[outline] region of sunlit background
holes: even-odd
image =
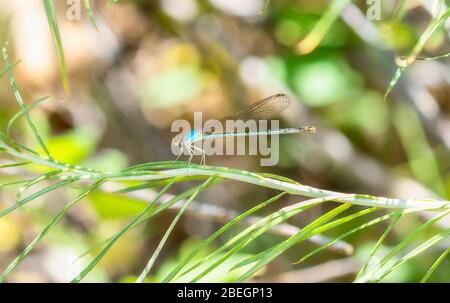
[[[13,72],[26,103],[48,95],[49,99],[31,111],[31,115],[53,154],[58,160],[102,170],[120,170],[134,164],[175,159],[170,149],[172,122],[177,119],[193,120],[193,111],[202,111],[205,118],[220,118],[274,93],[286,93],[296,100],[282,115],[282,126],[315,125],[318,133],[290,135],[280,138],[280,161],[275,167],[260,167],[258,156],[211,156],[206,159],[207,164],[277,174],[317,188],[401,198],[423,198],[450,199],[450,68],[448,58],[429,61],[418,60],[409,66],[384,102],[384,95],[397,67],[395,57],[409,55],[438,7],[435,1],[381,1],[380,20],[368,20],[366,1],[353,1],[346,5],[318,45],[305,38],[330,5],[329,1],[306,0],[290,1],[231,0],[91,1],[97,30],[81,6],[81,20],[68,20],[66,1],[54,1],[68,70],[70,91],[63,89],[56,52],[42,0],[0,0],[0,44],[7,43],[11,61],[21,60]],[[112,234],[143,208],[144,201],[97,191],[79,204],[9,276],[9,282],[62,282],[70,280],[83,266],[85,258],[74,261],[84,252]],[[348,238],[355,250],[351,256],[339,251],[327,251],[299,265],[290,264],[314,247],[308,243],[297,245],[272,263],[256,277],[254,281],[296,282],[352,281],[363,261],[386,227],[386,222]],[[129,232],[121,238],[85,281],[127,281],[140,272],[176,213],[170,211]],[[52,193],[0,219],[0,272],[4,269],[77,192],[77,188],[66,188]],[[228,222],[188,213],[182,218],[163,249],[149,280],[158,281],[203,239]],[[240,213],[274,195],[275,191],[228,180],[199,195],[195,201]],[[449,243],[444,241],[406,264],[388,277],[387,281],[418,281]],[[420,56],[432,57],[449,51],[449,20],[429,38]],[[19,108],[4,76],[0,92],[0,122],[3,128]],[[403,238],[429,215],[421,214],[400,220],[382,246],[389,247]],[[39,149],[23,120],[13,130],[14,137],[28,146]],[[241,254],[254,254],[283,237],[269,234],[259,239]],[[40,170],[11,168],[1,171],[0,183],[22,176],[28,177]],[[436,271],[429,281],[450,282],[450,265],[447,259]],[[301,227],[327,209],[316,208],[288,222]],[[0,210],[15,202],[15,189],[0,188]],[[218,269],[203,281],[229,281],[231,272]],[[287,196],[268,208],[273,210],[300,200]],[[436,228],[450,229],[449,218],[440,221]],[[346,230],[339,228],[326,236],[332,237]],[[176,188],[172,193],[190,188],[185,184]],[[211,249],[222,244],[225,238],[211,245]]]

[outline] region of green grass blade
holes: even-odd
[[[6,47],[2,47],[2,52],[3,60],[6,67],[10,86],[21,109],[24,111],[26,107],[22,98],[17,88],[9,61],[8,55]],[[41,137],[38,132],[36,127],[32,121],[29,112],[25,111],[25,116],[30,127],[36,139],[48,157],[52,158],[50,153]]]
[[[314,235],[322,233],[339,225],[344,224],[359,217],[369,214],[380,209],[373,207],[375,208],[370,208],[362,210],[356,213],[346,216],[323,225],[316,228],[312,230],[308,238]],[[231,270],[250,264],[262,259],[262,257],[267,251],[260,253],[253,257],[248,258],[245,260],[240,262],[232,267]],[[296,261],[298,262],[293,262],[293,264],[297,264],[302,261]]]
[[[20,64],[20,60],[17,60],[17,61],[13,63],[8,67],[8,66],[4,68],[1,70],[0,71],[0,78],[9,71],[7,70],[9,69],[13,69],[19,62]]]
[[[98,31],[98,28],[95,19],[93,11],[89,0],[83,0],[83,3],[85,7],[86,12],[92,24],[97,31]]]
[[[449,253],[450,251],[450,247],[448,247],[433,264],[429,270],[427,272],[420,282],[423,283],[427,282],[430,277],[437,267],[439,266]]]
[[[329,223],[327,223],[312,230],[311,235],[319,234],[345,223],[346,223],[360,217],[371,213],[380,210],[380,208],[374,207],[372,208],[368,208],[352,214],[333,221]],[[293,262],[293,264],[297,264],[303,262],[304,260],[302,257],[301,259],[295,262]],[[320,246],[324,248],[328,247],[326,243],[325,245]]]
[[[202,185],[198,185],[172,198],[168,201],[160,205],[140,219],[131,227],[133,227],[140,224],[162,212],[166,209],[177,203],[182,200],[187,198],[195,192]],[[76,261],[92,252],[97,249],[101,247],[113,239],[113,238],[117,233],[101,241],[90,248],[77,257]],[[210,186],[215,184],[213,182]]]
[[[242,282],[249,278],[264,266],[270,262],[282,253],[291,247],[295,244],[307,238],[310,234],[312,230],[321,225],[322,225],[344,211],[351,207],[353,205],[346,203],[341,205],[321,216],[303,228],[300,232],[277,245],[272,249],[260,260],[251,268],[240,276],[237,280],[237,282]]]
[[[437,18],[432,18],[426,29],[417,42],[409,56],[403,59],[401,65],[399,65],[392,79],[389,84],[384,96],[385,101],[395,86],[408,65],[412,64],[416,59],[428,40],[431,36],[450,16],[450,8],[449,8]]]
[[[392,218],[398,215],[397,212],[392,212],[392,213],[382,216],[360,225],[344,233],[337,237],[333,240],[313,250],[309,253],[302,257],[298,263],[302,262],[323,250],[327,247],[361,230],[369,227]],[[400,211],[402,216],[408,214],[419,211],[421,211],[417,209],[412,209],[408,210],[402,210]]]
[[[69,178],[65,180],[63,180],[55,184],[49,186],[19,201],[13,205],[6,209],[2,211],[0,211],[0,218],[8,214],[18,208],[47,193],[64,186],[74,182],[79,179],[72,177],[74,178]]]
[[[170,188],[172,184],[170,183],[165,186],[151,202],[146,206],[144,210],[126,225],[120,232],[116,233],[108,243],[94,259],[82,270],[80,274],[71,281],[73,283],[77,283],[81,281],[97,264],[118,239],[129,230],[142,218],[146,215],[148,211],[152,209],[156,203],[166,191]]]
[[[142,283],[147,276],[154,264],[158,256],[173,229],[192,200],[204,189],[209,186],[209,184],[213,181],[214,177],[211,177],[203,184],[204,186],[198,188],[184,204],[177,214],[175,218],[171,223],[150,259],[144,269],[138,277],[135,283]]]
[[[406,69],[407,68],[403,66],[399,66],[396,70],[394,75],[390,82],[389,82],[388,86],[384,95],[384,101],[386,102],[388,97],[396,85],[401,76]]]
[[[1,165],[0,164],[0,169],[4,168],[15,167],[26,165],[32,163],[29,161],[24,161],[20,162],[12,163]]]
[[[6,133],[9,137],[12,125],[20,118],[25,115],[32,109],[44,101],[48,98],[50,97],[46,96],[41,98],[40,98],[32,102],[23,108],[12,117],[8,122],[6,130]]]
[[[337,19],[339,15],[342,10],[351,0],[334,0],[332,4],[329,6],[320,19],[315,25],[314,27],[304,39],[298,43],[297,47],[297,51],[301,54],[306,54],[312,52],[320,43],[323,39],[326,34],[330,29],[332,25]]]
[[[84,190],[71,202],[64,207],[48,224],[35,238],[16,258],[12,261],[4,271],[0,277],[0,283],[4,282],[9,274],[30,252],[52,229],[65,215],[69,210],[72,207],[78,202],[88,195],[102,184],[105,180],[99,180]]]
[[[436,60],[449,57],[450,56],[450,52],[443,54],[430,57],[417,57],[416,60],[428,61],[432,60]]]
[[[393,228],[401,216],[401,211],[397,211],[391,222],[380,238],[378,240],[376,244],[369,255],[366,259],[363,265],[357,275],[356,278],[357,279],[364,275],[369,265],[369,263],[375,255],[377,251],[387,236]]]
[[[222,263],[234,254],[239,251],[261,235],[274,226],[303,211],[331,199],[327,198],[318,198],[305,201],[286,207],[285,207],[253,224],[246,228],[246,229],[230,239],[226,243],[202,260],[196,263],[182,273],[180,277],[181,277],[190,272],[200,265],[201,263],[205,263],[215,258],[228,249],[231,249],[216,261],[216,262],[206,269],[199,275],[195,279],[196,281],[200,279]]]
[[[67,95],[70,91],[68,78],[63,47],[60,34],[56,16],[54,8],[53,0],[43,0],[44,5],[49,25],[52,35],[59,63],[59,67],[63,85],[65,91]]]
[[[225,232],[234,225],[255,212],[268,205],[276,201],[287,193],[282,192],[268,200],[248,210],[227,223],[214,233],[205,240],[200,243],[192,252],[181,261],[179,265],[175,268],[164,278],[162,282],[165,283],[169,282],[176,278],[176,276],[200,251],[206,247],[213,241]]]
[[[381,280],[394,271],[403,264],[409,260],[413,258],[422,253],[440,241],[444,239],[448,236],[450,235],[450,229],[447,229],[437,234],[420,245],[411,251],[406,255],[399,260],[383,273],[377,281]]]
[[[438,161],[432,148],[429,143],[418,114],[412,106],[407,104],[396,104],[393,109],[393,122],[396,130],[407,155],[408,163],[412,172],[417,180],[431,189],[440,196],[447,197],[445,181],[442,176]]]
[[[32,179],[27,182],[22,186],[19,189],[16,193],[16,202],[20,200],[22,195],[26,190],[42,181],[47,180],[61,173],[63,171],[59,170],[54,170],[36,177]]]
[[[364,282],[372,280],[378,280],[379,278],[378,271],[390,261],[398,252],[404,248],[414,240],[418,234],[431,227],[435,223],[446,216],[446,215],[450,213],[450,209],[444,212],[437,215],[423,224],[417,228],[412,232],[404,239],[400,242],[385,256],[381,259],[379,263],[375,266],[363,276],[356,280],[356,282]]]

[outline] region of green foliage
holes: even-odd
[[[12,71],[15,63],[10,65],[6,46],[2,50],[4,69],[0,71],[0,77],[5,74],[21,110],[11,118],[4,133],[0,138],[0,151],[18,161],[1,165],[0,169],[38,165],[47,169],[31,179],[7,182],[0,185],[18,185],[16,203],[0,211],[0,218],[56,190],[76,185],[80,191],[75,198],[59,210],[38,234],[1,274],[0,281],[6,281],[9,275],[69,212],[74,206],[88,198],[102,219],[131,219],[125,226],[84,253],[80,258],[100,249],[72,281],[80,282],[90,273],[123,235],[142,223],[150,221],[178,203],[183,203],[139,277],[128,278],[137,282],[158,281],[156,277],[148,276],[177,223],[196,197],[210,187],[227,179],[280,191],[274,197],[236,216],[173,264],[159,277],[162,282],[183,281],[207,281],[219,268],[228,270],[222,279],[228,281],[245,281],[252,278],[268,264],[294,246],[312,237],[344,226],[345,231],[333,239],[301,257],[298,262],[302,262],[342,240],[368,227],[391,220],[370,252],[356,278],[358,282],[381,281],[405,263],[448,237],[449,229],[436,231],[432,229],[438,221],[446,217],[450,211],[450,201],[423,199],[394,199],[361,194],[343,194],[304,185],[285,177],[230,168],[191,164],[173,161],[145,163],[125,168],[125,160],[112,171],[100,165],[90,169],[79,165],[88,161],[97,144],[91,129],[78,129],[53,137],[44,142],[29,112],[48,97],[40,98],[26,106],[16,85]],[[324,55],[319,59],[313,55],[302,59],[278,57],[268,58],[267,63],[276,70],[276,78],[283,78],[290,73],[295,75],[291,84],[299,95],[305,98],[305,104],[319,108],[361,93],[350,89],[358,86],[361,81],[343,61],[332,56],[329,61]],[[411,168],[416,178],[445,198],[446,193],[436,160],[422,130],[420,121],[414,113],[401,107],[395,113],[395,124],[408,157]],[[195,65],[172,69],[149,80],[140,91],[143,99],[152,99],[151,107],[160,107],[181,103],[200,94],[202,73]],[[244,249],[272,228],[309,209],[326,204],[338,205],[312,221],[293,235],[255,254],[245,254]],[[450,15],[450,8],[442,14],[433,18],[408,57],[402,58],[385,94],[386,99],[408,66],[416,60],[428,60],[448,57],[450,53],[427,58],[419,56],[425,44]],[[296,47],[301,54],[312,52],[322,42],[348,0],[335,0],[304,39]],[[409,235],[395,245],[375,265],[369,264],[377,256],[392,230],[401,219],[424,210],[434,210],[436,216],[412,230]],[[233,235],[219,247],[213,248],[214,242],[253,214],[272,204],[286,194],[311,198],[273,211]],[[64,89],[68,93],[69,87],[63,48],[52,0],[43,0],[50,28],[55,45]],[[281,43],[289,47],[305,33],[301,23],[282,19],[275,31]],[[12,125],[24,116],[38,145],[35,149],[24,146],[11,137]],[[168,199],[163,199],[173,184],[200,180],[204,182]],[[406,30],[399,21],[407,7],[403,5],[395,15],[393,37],[384,37],[388,41]],[[450,252],[447,248],[431,266],[421,281],[426,281]],[[154,194],[150,202],[127,195],[143,189],[151,189]],[[93,26],[97,28],[89,0],[84,0],[84,6]],[[404,41],[396,41],[395,48],[409,46],[412,35]],[[364,221],[353,228],[344,225],[358,219]],[[104,185],[110,183],[115,184],[118,190],[108,191]],[[355,125],[368,123],[362,114],[354,114],[361,118]],[[384,110],[380,107],[378,121],[383,121]],[[263,2],[262,12],[267,10],[269,0]],[[420,235],[426,239],[416,246]],[[362,210],[354,211],[355,206],[364,206]],[[39,190],[29,193],[37,185]],[[413,134],[421,134],[417,137],[412,140]]]

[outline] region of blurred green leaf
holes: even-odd
[[[442,180],[439,164],[432,148],[428,142],[427,138],[418,115],[411,106],[398,104],[393,111],[394,124],[396,128],[403,146],[407,155],[410,168],[416,179],[421,182],[442,197],[446,197],[447,195],[443,179]]]
[[[136,215],[144,210],[147,204],[141,200],[131,198],[128,196],[120,194],[101,192],[103,191],[97,191],[92,193],[89,197],[91,204],[100,216],[106,219],[111,219],[124,218]]]
[[[292,79],[294,88],[305,103],[310,106],[324,106],[350,97],[355,92],[355,88],[359,90],[362,84],[362,80],[359,75],[352,70],[345,61],[338,57],[332,56],[322,56],[322,59],[318,59],[310,62],[305,62],[297,65],[293,72]]]
[[[406,24],[400,21],[396,21],[392,20],[392,21],[384,23],[380,25],[380,31],[381,38],[388,47],[394,49],[398,50],[402,50],[407,49],[412,47],[416,38],[415,34],[410,27]]]
[[[146,81],[140,91],[140,95],[143,102],[150,107],[169,107],[183,103],[197,96],[201,92],[202,86],[201,72],[196,68],[187,66],[166,71]]]
[[[73,164],[78,164],[94,151],[98,138],[98,134],[94,131],[86,129],[79,128],[77,129],[71,130],[61,135],[55,136],[49,139],[47,143],[48,148],[54,157],[56,159],[62,162]]]

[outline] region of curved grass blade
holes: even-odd
[[[10,131],[12,126],[16,121],[27,113],[32,109],[47,99],[50,96],[46,96],[41,98],[40,98],[32,102],[23,108],[12,117],[8,122],[6,130],[6,133],[9,137],[10,135]]]
[[[15,67],[19,62],[20,64],[20,60],[17,60],[8,67],[8,66],[4,68],[0,71],[0,78],[6,73],[7,73],[9,68],[11,68],[11,69]]]
[[[237,235],[230,239],[223,245],[201,261],[196,263],[186,270],[182,272],[181,277],[192,271],[202,263],[205,263],[217,257],[229,248],[230,250],[222,256],[213,264],[202,273],[200,275],[199,279],[214,269],[235,253],[236,253],[262,234],[274,226],[288,219],[288,218],[305,210],[315,206],[327,200],[326,198],[319,198],[305,201],[283,208],[272,214],[251,225]]]
[[[186,198],[193,194],[201,185],[198,185],[172,198],[168,201],[162,204],[151,212],[142,218],[137,221],[132,227],[142,223],[154,216],[173,205]],[[113,238],[117,233],[101,241],[81,254],[76,258],[74,262],[75,262],[92,252],[101,247],[113,239]],[[132,190],[123,189],[127,192],[131,192]]]
[[[422,253],[429,248],[445,238],[450,235],[450,228],[449,228],[437,234],[420,245],[411,251],[406,255],[399,260],[383,273],[377,281],[377,282],[381,280],[394,271],[400,266],[412,258]]]
[[[184,168],[189,166],[187,162],[177,161],[159,161],[155,162],[139,164],[129,167],[122,171],[123,172],[138,171],[143,171],[161,169],[162,169]],[[190,164],[193,165],[194,163]]]
[[[296,47],[297,52],[301,54],[307,54],[313,51],[320,43],[333,24],[337,19],[339,15],[342,10],[351,0],[334,0],[332,4],[329,6],[320,19],[315,25],[314,27],[303,40],[298,43]]]
[[[24,161],[20,162],[12,163],[1,165],[0,164],[0,169],[5,168],[15,167],[27,165],[31,163],[31,161]]]
[[[0,187],[6,186],[10,186],[20,184],[21,184],[31,181],[28,179],[24,179],[26,180],[18,180],[4,183],[0,183]]]
[[[2,47],[2,52],[3,60],[6,67],[10,86],[21,109],[24,110],[26,107],[20,94],[17,88],[12,72],[11,66],[9,62],[8,55],[6,47]],[[52,157],[44,142],[40,136],[38,132],[36,127],[32,121],[28,111],[25,111],[25,116],[30,127],[36,139],[48,157],[52,159]]]
[[[147,189],[164,186],[169,183],[173,181],[174,184],[183,182],[192,181],[204,180],[208,178],[208,176],[188,176],[184,177],[177,177],[170,179],[155,180],[151,180],[139,185],[127,187],[116,192],[121,193],[126,193],[138,190]]]
[[[376,244],[367,258],[357,275],[356,278],[357,279],[364,275],[369,265],[370,260],[374,257],[377,251],[381,245],[384,240],[393,228],[401,216],[401,211],[396,211],[397,215],[394,216],[391,222],[380,238],[378,240]]]
[[[379,263],[375,266],[363,276],[362,276],[354,282],[364,282],[372,280],[378,280],[379,278],[378,271],[401,250],[404,248],[414,240],[418,234],[425,230],[429,228],[435,223],[446,216],[446,215],[450,213],[450,209],[446,211],[437,215],[423,224],[417,228],[412,232],[404,239],[399,243],[385,256],[381,259]]]
[[[449,253],[450,251],[450,247],[448,247],[433,264],[429,270],[427,272],[420,282],[423,283],[427,282],[430,277],[437,267],[439,266]]]
[[[124,228],[114,235],[108,243],[94,259],[82,270],[80,274],[71,281],[73,283],[77,283],[81,281],[97,264],[103,257],[107,252],[120,237],[129,230],[142,218],[153,208],[156,203],[166,191],[170,188],[172,184],[170,183],[165,186],[151,202],[145,207],[143,211],[127,224]]]
[[[49,179],[61,173],[61,170],[54,170],[34,178],[29,181],[19,188],[19,189],[16,193],[16,203],[19,199],[20,200],[22,194],[28,189],[34,185],[35,185],[41,182],[42,181]]]
[[[365,209],[358,212],[341,218],[331,222],[318,227],[311,231],[310,237],[317,234],[320,234],[328,230],[340,225],[348,222],[364,215],[369,214],[375,211],[379,210],[379,208],[374,207],[372,208]],[[259,253],[258,255],[249,258],[237,264],[230,269],[231,270],[253,263],[260,259],[261,259],[262,255],[267,251]],[[300,263],[300,261],[292,263],[295,264]]]
[[[334,243],[343,239],[361,230],[374,225],[381,222],[385,221],[398,215],[397,212],[392,212],[392,213],[379,217],[368,222],[360,225],[342,234],[334,239],[334,240],[327,243],[313,250],[300,259],[297,263],[303,262],[307,259],[318,253],[323,250],[330,245],[334,244]],[[408,210],[402,210],[400,211],[402,216],[408,214],[415,212],[420,211],[419,209],[412,209]]]
[[[50,29],[55,45],[55,47],[59,63],[59,67],[63,85],[65,91],[68,95],[70,91],[68,78],[63,47],[60,34],[55,12],[54,7],[53,0],[43,0],[46,13]]]
[[[105,180],[99,180],[80,193],[75,199],[64,207],[48,224],[35,238],[16,258],[12,261],[4,271],[0,277],[0,283],[4,282],[9,274],[30,252],[52,229],[65,215],[74,205],[99,187]]]
[[[322,225],[344,211],[350,208],[353,204],[346,203],[337,207],[325,214],[321,216],[303,228],[300,232],[277,245],[272,249],[260,260],[251,268],[239,277],[238,277],[236,281],[239,282],[246,280],[254,274],[264,266],[270,262],[282,253],[295,244],[306,239],[315,228]]]
[[[430,57],[417,57],[416,60],[427,61],[440,59],[445,58],[450,56],[450,52],[443,54]]]
[[[283,192],[268,200],[248,210],[227,223],[214,233],[205,240],[201,242],[201,244],[196,247],[192,252],[181,261],[179,265],[175,268],[164,278],[162,282],[165,283],[169,282],[176,278],[176,276],[181,270],[184,267],[203,249],[208,246],[211,242],[217,238],[225,232],[231,227],[246,217],[250,215],[264,207],[279,199],[287,193]]]
[[[217,254],[237,242],[237,245],[234,247],[212,265],[194,278],[191,282],[196,282],[222,263],[231,256],[246,246],[262,234],[264,233],[272,227],[309,208],[324,202],[334,200],[336,197],[328,197],[322,198],[312,199],[289,206],[282,209],[264,218],[251,226],[233,238],[211,255],[206,258],[211,259],[217,256]],[[302,229],[299,233],[303,231]]]
[[[59,188],[74,182],[78,180],[78,178],[76,177],[71,177],[49,186],[23,199],[6,209],[2,211],[0,211],[0,218],[8,214],[18,208],[45,194]]]
[[[432,18],[426,29],[419,39],[418,43],[414,47],[410,55],[402,60],[389,84],[384,96],[384,100],[386,101],[388,96],[391,92],[401,76],[408,65],[412,64],[416,59],[418,55],[422,50],[428,40],[431,36],[450,16],[450,8],[449,8],[437,18]]]
[[[416,179],[441,196],[445,197],[447,193],[446,185],[443,177],[441,174],[441,169],[433,148],[430,144],[419,116],[414,108],[408,104],[396,104],[393,108],[392,112],[393,118],[393,123],[401,143],[406,153],[409,166]]]
[[[83,1],[85,8],[87,14],[92,24],[97,31],[98,31],[98,28],[96,23],[95,20],[94,14],[89,0],[83,0]]]
[[[202,184],[204,186],[199,187],[184,204],[183,206],[177,214],[175,218],[171,223],[150,259],[144,269],[138,277],[135,283],[142,283],[147,276],[153,266],[155,261],[163,247],[173,229],[180,218],[193,199],[203,190],[210,185],[214,178],[211,176],[206,182]]]

